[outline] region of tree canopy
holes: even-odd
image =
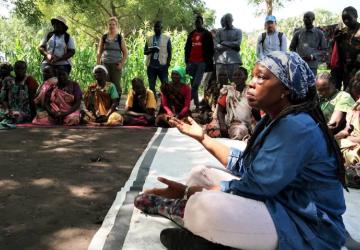
[[[157,20],[162,20],[164,28],[184,30],[190,30],[193,28],[194,16],[198,14],[203,14],[205,25],[210,26],[214,23],[214,11],[210,10],[205,7],[205,3],[201,0],[169,0],[164,2],[163,0],[154,0],[150,1],[146,0],[39,0],[35,1],[27,0],[11,0],[15,7],[15,14],[19,17],[26,20],[27,23],[34,26],[38,26],[49,22],[49,18],[59,15],[64,16],[69,23],[69,26],[75,26],[90,37],[96,38],[104,32],[108,18],[115,15],[118,18],[121,29],[125,36],[136,30],[140,27],[151,25]]]
[[[265,5],[265,9],[260,10],[256,13],[259,14],[273,15],[272,14],[274,9],[276,9],[284,7],[285,2],[289,2],[293,0],[248,0],[248,3],[258,7],[263,4]]]

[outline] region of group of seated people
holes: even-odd
[[[360,71],[358,71],[352,79],[351,79],[348,92],[336,89],[335,85],[336,85],[334,78],[328,73],[321,73],[317,75],[316,86],[319,97],[319,102],[321,110],[323,113],[328,127],[332,132],[340,147],[345,163],[348,185],[352,187],[360,188]]]
[[[127,125],[170,127],[169,120],[173,117],[184,121],[189,116],[193,116],[195,120],[201,124],[204,131],[209,137],[226,137],[231,139],[246,140],[251,136],[256,124],[264,113],[249,106],[246,98],[248,73],[244,67],[238,67],[233,74],[233,82],[229,84],[226,72],[218,72],[218,78],[206,85],[204,100],[206,104],[199,114],[192,114],[190,107],[191,99],[191,89],[188,84],[190,80],[184,67],[176,66],[171,70],[171,81],[161,85],[161,103],[158,108],[156,97],[152,91],[146,87],[142,78],[134,78],[131,83],[132,88],[128,93],[124,112],[119,110],[120,97],[114,84],[108,81],[108,71],[103,65],[96,65],[93,70],[94,82],[89,84],[83,95],[78,83],[71,80],[67,72],[63,70],[56,70],[50,66],[46,66],[43,71],[44,82],[40,87],[34,77],[26,74],[27,64],[23,61],[17,61],[13,67],[8,63],[0,64],[0,124],[32,123],[38,125],[64,125],[68,126],[83,124],[108,126]],[[360,163],[360,71],[354,76],[349,93],[336,89],[335,82],[330,73],[323,72],[318,74],[316,78],[316,86],[319,98],[320,107],[328,127],[335,136],[344,155],[346,164],[352,172],[358,171],[354,166]],[[209,119],[202,119],[205,115]],[[355,173],[351,176],[359,176]]]
[[[168,120],[173,117],[181,119],[191,116],[190,106],[191,98],[191,89],[188,83],[190,79],[184,67],[176,66],[171,70],[171,81],[161,85],[161,103],[158,108],[156,97],[152,91],[146,88],[142,78],[134,78],[131,83],[132,88],[128,93],[124,111],[120,113],[119,108],[120,96],[114,84],[108,81],[108,71],[103,65],[96,65],[93,70],[94,82],[89,85],[83,94],[78,83],[70,79],[68,74],[65,70],[55,69],[49,65],[44,67],[43,72],[44,82],[40,86],[34,78],[26,73],[27,65],[25,61],[17,61],[14,65],[14,70],[9,63],[0,64],[1,112],[1,120],[5,119],[9,123],[32,123],[38,125],[64,125],[68,126],[83,124],[112,126],[117,125],[133,125],[169,127]],[[245,93],[245,84],[247,77],[247,70],[241,66],[234,74],[234,82],[228,86],[227,77],[221,77],[222,72],[219,73],[219,80],[210,85],[216,86],[209,91],[211,101],[207,101],[214,106],[207,110],[214,118],[211,124],[205,124],[204,128],[214,137],[233,135],[236,127],[241,124],[244,130],[250,130],[251,124],[251,118],[250,109],[243,97]],[[235,135],[230,138],[242,139]],[[16,76],[11,76],[13,71]]]
[[[153,92],[145,87],[144,81],[140,78],[133,78],[132,87],[128,94],[124,112],[119,111],[120,96],[114,84],[108,81],[108,71],[103,65],[94,66],[93,73],[96,82],[89,84],[83,95],[79,84],[71,80],[66,70],[56,70],[50,66],[43,67],[44,83],[40,86],[32,76],[26,74],[27,64],[23,61],[19,61],[14,64],[15,78],[11,75],[13,68],[9,63],[0,64],[0,86],[1,90],[0,105],[0,121],[12,124],[31,123],[38,125],[62,125],[69,126],[83,124],[114,126],[119,125],[164,126],[168,126],[167,120],[171,117],[183,118],[190,115],[190,103],[191,93],[190,88],[186,83],[186,76],[185,69],[181,67],[174,67],[171,75],[172,81],[161,86],[161,107],[156,117],[157,101]]]

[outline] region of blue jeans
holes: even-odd
[[[148,77],[149,87],[153,92],[155,95],[156,93],[156,89],[155,91],[157,77],[159,77],[159,78],[162,84],[163,83],[168,82],[168,69],[167,65],[162,65],[154,67],[153,68],[150,64],[147,69],[147,73]]]
[[[191,97],[194,101],[195,106],[197,107],[199,106],[199,102],[198,91],[200,85],[202,81],[203,75],[205,71],[206,66],[205,62],[195,62],[193,63],[189,63],[187,66],[187,70],[188,74],[192,77],[191,84],[192,90]]]

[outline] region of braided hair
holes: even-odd
[[[266,115],[263,120],[259,123],[250,139],[249,140],[243,155],[243,157],[246,157],[254,147],[254,143],[259,134],[268,126],[267,130],[259,143],[260,147],[261,147],[265,140],[265,138],[270,132],[273,127],[283,118],[290,114],[295,114],[299,113],[304,112],[310,115],[314,121],[318,124],[325,137],[329,154],[330,156],[333,151],[335,155],[338,167],[338,177],[342,184],[345,189],[346,187],[345,180],[345,176],[344,161],[339,147],[333,136],[332,132],[328,129],[325,118],[320,108],[316,88],[317,87],[313,86],[308,88],[308,92],[306,96],[303,100],[295,100],[290,97],[290,102],[293,104],[281,111],[279,115],[273,120],[271,120],[269,115]]]

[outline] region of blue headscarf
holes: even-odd
[[[289,90],[291,99],[300,101],[305,99],[309,88],[315,85],[315,77],[313,73],[307,64],[297,53],[293,52],[287,52],[275,51],[270,53],[265,57],[261,60],[257,62],[264,66],[274,74]]]

